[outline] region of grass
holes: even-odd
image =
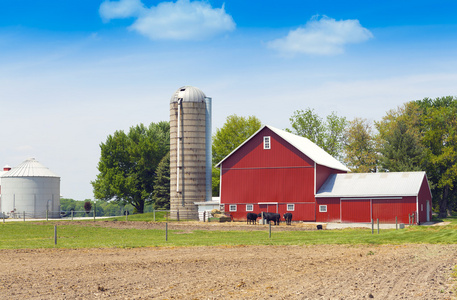
[[[79,225],[59,225],[59,222],[9,222],[0,225],[0,249],[67,248],[106,248],[119,247],[124,248],[166,246],[180,247],[185,246],[211,246],[234,245],[305,245],[328,244],[372,244],[409,244],[414,243],[453,244],[457,243],[457,218],[445,220],[452,223],[446,226],[412,226],[406,229],[398,230],[381,230],[380,234],[371,234],[371,229],[353,229],[309,231],[291,231],[273,232],[270,239],[267,227],[265,225],[265,231],[209,231],[196,230],[188,233],[183,231],[173,230],[168,231],[168,241],[165,240],[165,230],[125,229],[109,228],[97,226],[97,223],[104,221],[88,222],[85,226]],[[151,216],[143,215],[129,215],[129,221],[151,221]],[[57,225],[58,244],[54,245],[54,224]],[[156,221],[167,219],[164,215],[160,216],[156,215]],[[125,220],[125,216],[112,219]]]

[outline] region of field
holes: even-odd
[[[168,241],[165,241],[164,223],[123,221],[61,222],[54,223],[18,224],[6,224],[1,226],[0,249],[0,296],[11,299],[208,299],[456,299],[457,242],[455,225],[423,227],[414,227],[403,230],[388,230],[372,235],[370,230],[311,230],[305,226],[275,226],[269,239],[268,226],[250,226],[240,223],[229,224],[189,222],[169,223]],[[56,223],[60,237],[56,246],[51,232]]]

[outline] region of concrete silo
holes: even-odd
[[[9,171],[3,174],[1,178],[1,188],[2,210],[13,217],[22,216],[24,212],[28,218],[46,218],[46,211],[49,211],[49,217],[54,218],[60,217],[60,178],[40,163],[33,158],[29,158],[19,165],[13,168]]]
[[[200,89],[189,86],[185,86],[178,89],[173,95],[170,101],[170,200],[171,218],[176,219],[179,213],[179,219],[198,219],[198,209],[194,202],[211,201],[211,168],[212,164],[211,153],[211,98],[207,97]]]

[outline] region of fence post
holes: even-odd
[[[54,228],[54,244],[57,245],[57,225],[55,225]]]
[[[396,215],[395,219],[396,225],[396,230],[398,230],[398,218]]]
[[[271,238],[271,221],[269,224],[269,238]]]
[[[371,219],[371,229],[373,235],[374,233],[374,219]]]
[[[266,224],[265,223],[264,216],[264,212],[261,212],[261,217],[262,225]]]
[[[154,207],[153,209],[153,220],[155,223],[156,219],[156,215]]]
[[[206,211],[203,211],[203,222],[206,222]]]
[[[179,214],[179,208],[177,211],[177,221],[180,221]]]
[[[377,220],[377,233],[379,234],[380,229],[379,226],[379,217]]]
[[[48,210],[46,210],[46,221],[48,221]]]
[[[168,241],[168,224],[166,221],[166,241]]]
[[[73,222],[74,211],[75,210],[71,210],[71,219]]]
[[[5,215],[3,211],[2,213],[3,223],[5,223]]]
[[[25,223],[25,211],[23,211],[23,220]]]

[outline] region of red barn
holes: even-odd
[[[215,166],[221,168],[221,179],[220,196],[225,212],[230,213],[235,220],[245,220],[247,212],[276,212],[282,214],[290,211],[293,215],[293,220],[326,222],[330,221],[345,222],[370,222],[372,216],[380,216],[382,222],[391,222],[391,215],[397,213],[387,213],[391,208],[406,214],[406,221],[403,213],[400,220],[404,223],[408,221],[408,214],[420,210],[419,204],[426,205],[426,200],[419,202],[418,198],[424,197],[431,201],[430,191],[424,172],[419,172],[425,178],[419,192],[415,195],[403,190],[394,191],[394,187],[387,185],[383,191],[393,191],[393,193],[376,194],[360,193],[354,196],[349,189],[337,189],[341,183],[344,187],[344,178],[360,178],[353,183],[367,186],[364,189],[369,191],[372,187],[367,185],[367,181],[360,180],[363,175],[370,177],[373,174],[345,174],[350,170],[322,149],[307,139],[270,126],[264,126],[230,154]],[[431,215],[430,206],[423,206],[426,210],[419,218],[420,223],[424,221]],[[415,198],[416,210],[411,210]],[[357,217],[349,217],[348,212]],[[370,218],[365,217],[368,210]],[[378,173],[390,175],[395,173]],[[359,209],[364,214],[358,214]],[[375,178],[371,181],[376,182]]]

